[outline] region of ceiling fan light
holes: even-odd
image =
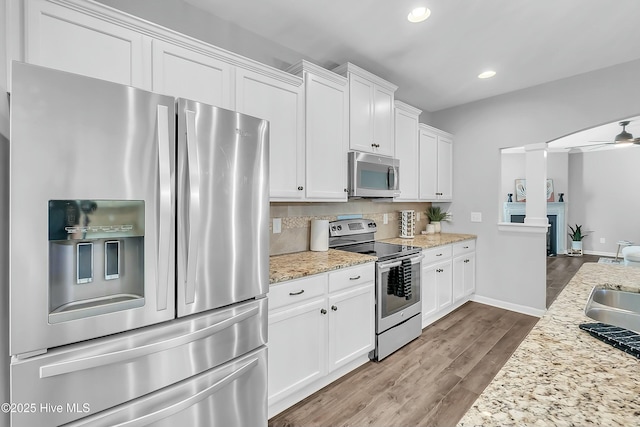
[[[615,143],[629,143],[634,142],[634,140],[633,135],[626,131],[625,127],[631,122],[628,121],[623,121],[619,123],[623,128],[622,132],[615,137]]]

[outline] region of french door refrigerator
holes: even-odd
[[[267,426],[266,369],[268,266],[268,122],[211,106],[42,67],[14,62],[10,116],[10,336],[11,426],[248,426]]]

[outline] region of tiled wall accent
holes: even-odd
[[[365,218],[374,220],[378,227],[376,234],[376,239],[399,237],[399,211],[412,209],[421,213],[421,219],[417,222],[416,233],[418,233],[426,228],[427,221],[424,213],[431,203],[403,203],[381,202],[363,199],[340,203],[270,203],[270,255],[275,255],[305,251],[309,250],[310,230],[310,223],[312,219],[319,219],[336,220],[338,215],[355,214],[360,214]],[[272,229],[272,218],[282,218],[282,228],[281,233],[273,234]],[[383,224],[383,217],[384,213],[388,214],[388,224]]]

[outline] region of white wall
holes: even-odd
[[[569,155],[569,189],[565,198],[569,205],[568,224],[583,224],[583,230],[587,230],[591,233],[583,242],[583,248],[586,252],[606,255],[615,254],[618,240],[630,240],[640,245],[640,199],[638,187],[640,180],[640,146],[632,146],[627,148],[581,153],[573,153]],[[606,243],[600,243],[600,238],[604,238]]]
[[[478,234],[477,251],[477,294],[482,297],[503,301],[516,306],[541,310],[545,309],[546,263],[544,234],[524,234],[498,231],[497,224],[505,197],[502,193],[500,158],[500,148],[546,142],[574,132],[640,114],[640,60],[628,63],[441,111],[432,114],[432,125],[454,134],[454,201],[452,209],[455,220],[449,228],[453,231]],[[470,223],[470,211],[483,212],[483,223]],[[513,141],[513,135],[519,135],[518,141]]]

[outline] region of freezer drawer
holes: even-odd
[[[267,426],[267,348],[263,347],[247,355],[175,385],[103,412],[69,424],[68,427],[107,427],[120,426],[124,427],[143,426],[166,427],[186,426],[193,427],[256,427]]]
[[[55,349],[44,355],[21,360],[14,357],[11,366],[11,402],[34,403],[36,411],[12,414],[12,427],[55,426],[85,417],[156,391],[211,369],[264,345],[267,340],[267,299],[263,298],[230,307],[129,332]],[[60,407],[61,411],[49,409]]]

